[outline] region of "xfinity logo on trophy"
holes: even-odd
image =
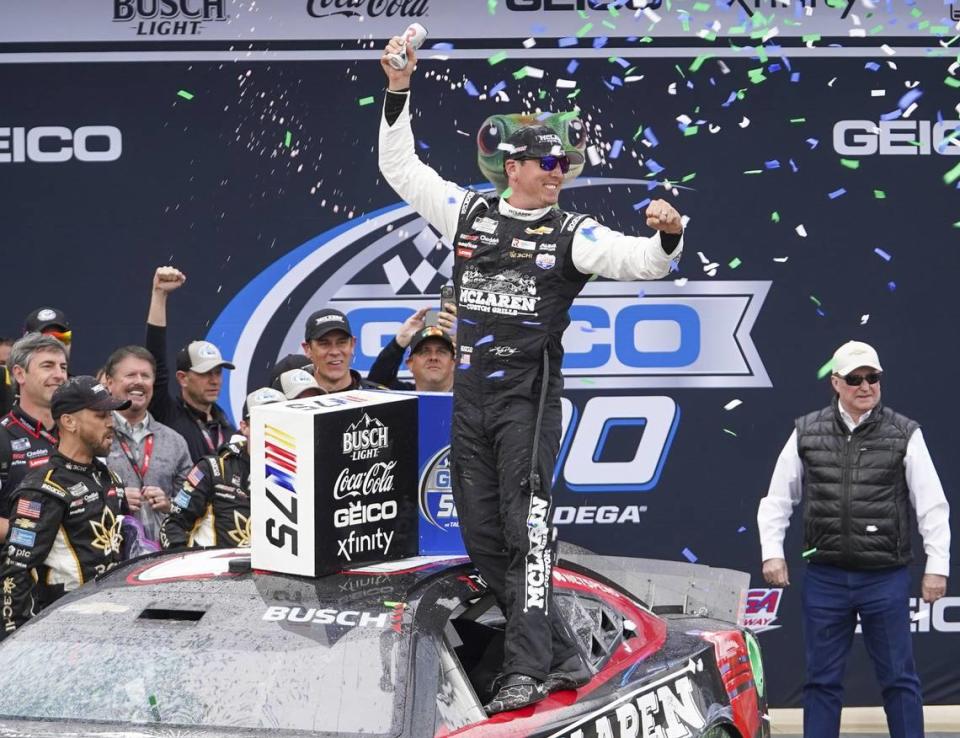
[[[316,18],[324,18],[332,16],[361,17],[368,16],[372,18],[383,17],[421,18],[428,14],[429,6],[429,0],[307,0],[307,11],[310,16]]]
[[[661,7],[663,0],[524,0],[506,0],[506,9],[514,11],[586,11],[594,10],[605,11],[610,8],[619,9],[635,10],[656,9]]]
[[[224,22],[229,18],[224,9],[224,0],[114,0],[113,22],[128,22],[135,21],[136,36],[195,36],[201,33],[206,22]]]
[[[120,159],[123,147],[121,130],[113,126],[83,126],[74,130],[64,126],[39,126],[34,128],[14,127],[0,127],[0,163],[61,163],[73,160],[84,162],[111,162]]]
[[[960,120],[943,120],[935,123],[924,120],[896,120],[875,122],[867,120],[843,120],[836,123],[833,129],[833,144],[836,152],[843,155],[860,156],[877,154],[884,155],[928,155],[932,153],[955,156],[960,155]]]
[[[351,454],[351,460],[371,459],[378,456],[379,452],[389,447],[389,429],[378,420],[365,413],[356,423],[349,426],[347,430],[343,435],[342,451],[344,455]]]
[[[728,5],[732,7],[734,4],[738,4],[748,15],[752,17],[755,10],[760,10],[764,4],[763,0],[732,0],[728,0]],[[792,10],[793,4],[788,3],[786,5],[778,0],[770,0],[767,4],[771,11],[776,9],[789,8]],[[842,0],[845,5],[841,18],[846,19],[856,0]],[[817,7],[817,0],[800,0],[799,5],[805,8],[808,6],[813,9]],[[824,0],[823,5],[827,8],[832,8],[834,5]],[[835,4],[839,7],[840,3]]]

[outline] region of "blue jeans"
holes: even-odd
[[[859,571],[812,563],[807,569],[802,597],[807,677],[804,689],[804,738],[836,738],[839,733],[843,693],[843,676],[859,613],[865,644],[881,687],[890,738],[922,738],[924,734],[921,689],[913,658],[908,605],[910,576],[906,567]]]

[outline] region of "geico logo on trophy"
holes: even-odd
[[[379,420],[365,413],[358,421],[348,427],[342,438],[342,454],[352,454],[352,460],[372,458],[378,455],[379,451],[389,447],[389,429]]]
[[[960,128],[960,120],[947,120],[936,122],[921,120],[899,120],[874,122],[867,120],[843,120],[836,123],[833,129],[833,143],[835,151],[840,154],[857,156],[878,154],[883,155],[927,155],[933,153],[953,156],[960,155],[960,138],[956,133]]]
[[[376,502],[364,504],[359,501],[351,502],[348,507],[335,510],[333,518],[335,527],[340,528],[393,519],[397,517],[397,501],[390,500],[382,503]]]
[[[114,0],[113,22],[138,21],[136,28],[136,35],[184,36],[200,34],[204,22],[229,20],[224,8],[224,0]]]
[[[337,477],[333,492],[334,499],[339,500],[352,497],[384,493],[393,491],[394,479],[392,471],[396,465],[396,461],[378,462],[374,464],[367,471],[351,474],[349,468],[344,468]]]
[[[110,162],[118,160],[122,154],[122,132],[114,126],[84,126],[73,130],[64,126],[40,126],[35,128],[13,127],[0,127],[0,163],[63,163],[74,159],[81,162]]]

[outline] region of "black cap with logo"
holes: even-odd
[[[306,321],[305,332],[305,341],[318,339],[332,331],[339,330],[352,337],[353,334],[346,316],[339,310],[328,308],[313,312]]]
[[[443,341],[449,348],[451,352],[455,353],[453,341],[449,335],[437,326],[428,326],[415,334],[410,343],[410,349],[411,355],[417,352],[424,342],[432,339]]]
[[[42,332],[47,329],[53,327],[59,328],[64,331],[68,331],[71,329],[69,320],[63,311],[52,307],[41,307],[29,313],[26,317],[24,323],[24,333]]]
[[[564,149],[563,143],[559,135],[548,127],[540,125],[519,128],[507,138],[506,143],[503,147],[505,149],[504,160],[538,159],[547,156],[566,156],[574,166],[584,162],[583,155],[578,151]]]
[[[52,417],[57,420],[62,415],[81,411],[87,409],[99,411],[123,410],[128,408],[132,402],[118,399],[112,396],[108,390],[95,377],[82,375],[70,379],[56,389],[52,397]]]

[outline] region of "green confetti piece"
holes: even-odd
[[[633,136],[633,141],[636,141],[638,138],[642,133],[644,129],[643,125],[639,126],[637,130]]]
[[[748,74],[750,81],[754,84],[759,84],[763,82],[766,78],[763,73],[763,69],[756,69],[748,70]]]
[[[374,96],[370,96],[368,97],[360,98],[358,101],[359,106],[364,106],[368,105],[373,104],[375,100]]]
[[[698,133],[699,127],[697,126],[687,126],[684,130],[684,136],[687,137],[695,135]]]
[[[585,10],[581,9],[579,11],[578,9],[578,14],[581,19],[585,21],[589,20],[589,16],[586,12]]]
[[[755,170],[745,170],[742,174],[749,175],[757,175],[762,174],[763,170],[757,169],[753,169]]]
[[[291,145],[292,138],[292,134],[290,131],[286,131],[284,144],[288,149]]]
[[[922,11],[918,8],[914,7],[911,11],[910,13],[913,18],[918,18],[922,15]]]
[[[799,117],[797,118],[793,118],[789,119],[789,122],[793,124],[798,124],[807,122],[805,117]]]
[[[513,79],[518,80],[525,78],[528,74],[527,67],[525,66],[513,72]]]
[[[495,54],[489,57],[487,61],[488,61],[489,65],[493,66],[505,60],[508,56],[507,52],[503,51],[500,51]]]
[[[582,383],[591,385],[595,384],[595,380],[588,378],[584,377],[580,379]]]
[[[833,360],[832,358],[819,368],[817,374],[817,378],[818,380],[822,379],[831,373],[833,369]]]
[[[588,22],[576,32],[575,37],[582,38],[591,31],[593,27],[593,23]]]
[[[732,436],[737,437],[737,434],[733,431],[726,428],[721,429],[726,433]]]
[[[875,199],[886,199],[886,193],[882,190],[874,190],[873,192]]]
[[[488,6],[488,11],[491,15],[495,14],[496,9],[497,5],[497,0],[488,0],[487,4]]]
[[[504,200],[510,199],[508,198],[512,196],[512,189],[511,187],[507,187],[500,196]]]
[[[402,607],[406,607],[406,604],[402,602],[390,601],[383,601],[384,606],[391,608]]]
[[[735,269],[739,267],[743,262],[737,256],[728,263],[728,267],[731,269]]]
[[[177,93],[178,96],[186,100],[192,100],[195,96],[187,90],[180,89]]]
[[[876,35],[883,32],[884,28],[884,24],[880,24],[870,29],[869,34],[872,35]]]
[[[680,66],[675,64],[675,68],[682,78],[686,78]]]
[[[538,90],[538,99],[542,100],[546,98],[547,94],[547,92],[546,91],[541,89],[542,90]]]
[[[952,227],[955,228],[960,229],[960,221],[958,221],[954,223],[953,222]]]
[[[713,57],[713,54],[704,54],[697,56],[688,69],[692,72],[695,72],[699,70],[705,61]]]
[[[612,5],[609,5],[607,9],[611,17],[615,18],[619,17],[620,13],[618,9]]]
[[[944,36],[952,30],[950,27],[943,25],[934,25],[930,27],[930,33],[934,35],[940,36]]]
[[[771,221],[777,223],[781,222],[780,221],[780,215],[778,211],[773,211],[771,214]]]
[[[151,694],[149,697],[149,703],[152,707],[157,705],[157,700],[155,696]]]
[[[953,77],[948,77],[944,79],[944,83],[948,86],[955,89],[960,88],[960,79]]]
[[[821,34],[807,34],[802,36],[802,39],[805,44],[814,43],[821,40]]]
[[[841,158],[841,165],[847,168],[852,169],[858,169],[860,165],[860,161],[858,160],[847,159]]]
[[[696,12],[707,12],[711,7],[708,3],[702,2],[698,2],[693,5],[693,10]]]
[[[813,548],[803,552],[802,555],[803,558],[807,558],[811,556],[815,553],[817,552],[817,548]]]
[[[696,177],[696,173],[690,173],[688,174],[683,176],[681,180],[681,183],[685,183],[690,181]]]
[[[948,185],[952,185],[960,176],[960,163],[944,174],[943,178],[944,182]]]
[[[616,30],[617,26],[612,22],[608,20],[602,20],[602,25],[612,30]]]
[[[817,298],[812,295],[808,297],[810,297],[811,301],[815,303],[818,307],[821,307],[822,305],[821,301]]]
[[[653,38],[649,36],[645,36],[640,39],[639,43],[648,44],[653,42]]]
[[[578,89],[573,92],[567,95],[567,99],[573,99],[577,97],[580,93],[581,91],[582,90]]]

